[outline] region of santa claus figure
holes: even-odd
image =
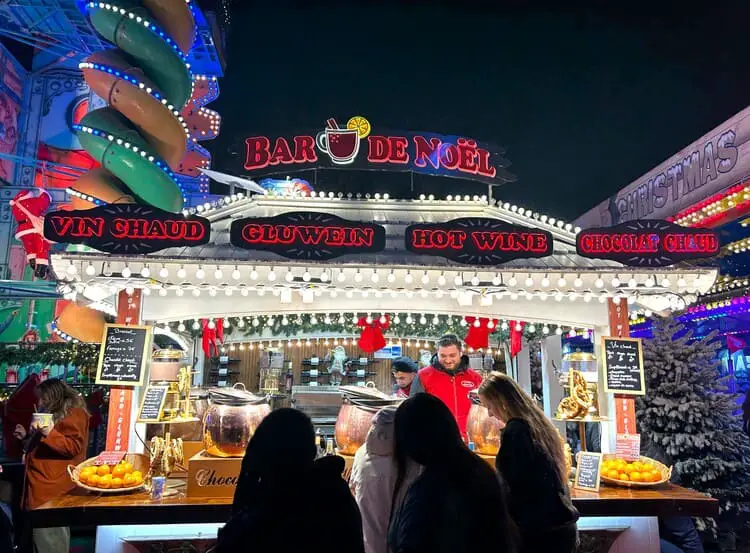
[[[46,190],[38,188],[33,190],[23,191],[16,195],[14,199],[10,201],[12,215],[18,224],[15,236],[23,245],[29,265],[37,278],[46,278],[48,272],[50,243],[44,238],[43,231],[44,214],[51,204],[51,197]]]

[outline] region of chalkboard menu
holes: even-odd
[[[159,422],[161,418],[166,397],[169,386],[148,386],[144,394],[139,413],[138,422]]]
[[[124,386],[139,386],[143,384],[147,359],[150,352],[152,326],[134,326],[114,324],[107,324],[105,329],[100,352],[96,378],[96,383]]]
[[[633,338],[603,337],[602,344],[605,391],[611,393],[637,395],[645,395],[645,383],[643,365],[642,344],[640,339]]]
[[[600,486],[600,471],[602,460],[602,454],[593,452],[580,452],[577,457],[577,464],[574,484],[574,488],[591,491],[598,491]]]

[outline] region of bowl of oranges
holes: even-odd
[[[651,487],[663,484],[670,479],[672,469],[653,459],[642,456],[636,461],[628,461],[618,457],[614,454],[604,454],[601,467],[601,480],[609,484],[627,487]]]
[[[148,470],[148,458],[143,455],[130,453],[125,455],[121,461],[115,464],[97,464],[97,458],[88,459],[77,466],[69,466],[68,471],[72,481],[78,486],[89,491],[109,494],[124,493],[142,490],[145,485],[144,480]]]

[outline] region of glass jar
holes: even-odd
[[[177,381],[184,354],[181,350],[167,349],[156,350],[152,355],[151,367],[150,369],[149,380],[153,382],[158,381]]]
[[[248,444],[258,426],[265,416],[271,412],[267,397],[259,397],[247,392],[242,384],[236,384],[234,388],[214,388],[209,391],[210,404],[204,417],[202,431],[204,449],[208,455],[218,457],[243,457]]]

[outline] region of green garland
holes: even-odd
[[[15,344],[0,344],[0,364],[15,365],[21,366],[37,364],[48,365],[66,365],[70,364],[80,367],[92,367],[97,365],[100,348],[98,344],[40,343],[35,345]]]
[[[279,315],[271,316],[264,315],[244,317],[241,325],[238,317],[229,317],[229,328],[225,330],[225,334],[236,328],[241,330],[248,337],[258,337],[268,330],[275,337],[294,337],[319,334],[358,335],[362,329],[356,325],[358,318],[367,316],[367,313],[344,313],[342,323],[339,314],[330,315],[330,322],[326,322],[324,314]],[[398,323],[392,316],[389,329],[384,332],[384,336],[398,338],[437,338],[445,334],[455,334],[460,338],[465,337],[469,328],[461,323],[463,317],[442,315],[437,317],[437,323],[434,315],[424,315],[424,325],[419,315],[411,315],[411,323],[408,313],[398,313]],[[509,339],[510,329],[499,326],[490,336],[491,344]],[[543,324],[536,324],[535,332],[528,332],[529,324],[524,327],[524,337],[528,339],[543,337]],[[201,336],[202,328],[194,329],[191,324],[187,324],[183,333],[188,333],[194,338]],[[169,324],[172,330],[179,332],[179,323],[173,322]],[[372,317],[376,318],[381,315],[373,312]]]

